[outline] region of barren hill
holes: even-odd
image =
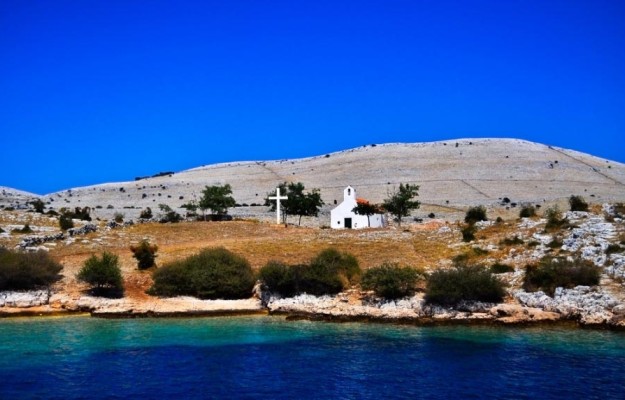
[[[230,183],[237,203],[244,205],[262,204],[267,193],[284,181],[302,181],[308,189],[319,188],[324,201],[332,207],[335,201],[341,202],[343,187],[352,185],[361,196],[377,203],[387,197],[387,193],[400,183],[420,184],[419,199],[423,204],[462,209],[469,205],[497,203],[507,197],[513,202],[531,202],[540,203],[561,200],[575,193],[597,202],[625,200],[625,165],[574,151],[516,139],[460,139],[427,143],[369,145],[344,151],[307,158],[270,161],[236,162],[205,166],[162,176],[121,183],[110,183],[73,189],[48,195],[42,197],[54,208],[84,206],[106,209],[157,207],[162,202],[175,208],[199,195],[205,185]],[[248,213],[267,212],[264,207],[247,207]]]

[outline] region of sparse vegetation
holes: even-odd
[[[374,291],[376,295],[388,299],[396,299],[408,296],[415,293],[419,280],[423,278],[423,272],[410,267],[403,267],[397,264],[385,263],[379,266],[369,269],[362,275],[361,285],[363,289]]]
[[[538,264],[527,265],[523,286],[524,290],[532,292],[541,290],[553,297],[556,287],[571,288],[580,285],[592,286],[598,284],[600,279],[600,269],[591,262],[580,258],[576,258],[571,260],[565,257],[552,257],[548,256],[541,259]]]
[[[195,255],[167,264],[156,271],[153,276],[154,283],[147,293],[154,295],[168,297],[183,295],[187,295],[205,299],[228,299],[249,298],[254,284],[254,275],[249,263],[245,258],[235,254],[224,248],[208,248]]]
[[[65,214],[61,214],[59,217],[59,225],[61,229],[61,230],[65,231],[74,227],[74,224],[72,219],[69,215]]]
[[[26,253],[15,251],[0,247],[0,291],[9,290],[29,290],[51,285],[60,278],[59,273],[63,267],[51,258],[48,253],[44,251],[40,251],[32,253]]]
[[[553,230],[561,228],[569,222],[565,218],[561,218],[561,214],[559,209],[557,205],[546,209],[544,215],[547,220],[545,227],[546,230]]]
[[[570,210],[573,211],[580,211],[587,212],[588,210],[588,205],[587,203],[582,196],[574,195],[572,195],[569,199]]]
[[[130,246],[130,249],[138,263],[138,269],[147,269],[155,266],[156,253],[158,249],[157,245],[150,244],[148,240],[144,238],[139,245],[135,246]]]
[[[501,302],[505,294],[504,284],[496,278],[490,271],[482,267],[463,265],[446,270],[438,270],[432,273],[427,279],[427,285],[425,299],[428,303],[432,303],[450,306],[456,305],[463,301]]]
[[[503,273],[514,272],[514,267],[511,266],[507,264],[497,262],[490,267],[490,272],[494,274],[499,274]]]
[[[520,218],[531,218],[536,216],[536,209],[537,208],[532,205],[523,205],[520,210],[519,215]]]
[[[470,207],[466,213],[464,221],[468,224],[473,224],[480,221],[487,221],[486,208],[481,205],[480,206]]]
[[[609,255],[609,254],[620,253],[625,251],[625,248],[624,248],[618,244],[614,243],[608,245],[605,251],[605,253]]]
[[[525,242],[520,238],[519,239],[518,235],[515,235],[515,236],[511,238],[507,237],[500,241],[501,246],[502,245],[511,246],[517,245],[521,245]]]
[[[116,223],[123,223],[125,216],[123,213],[117,212],[115,212],[113,218]]]
[[[159,220],[160,223],[177,223],[182,220],[182,216],[176,212],[169,206],[166,204],[159,204],[159,208],[161,212]]]
[[[475,234],[477,230],[477,229],[474,224],[467,224],[461,229],[462,239],[465,242],[470,242],[474,240],[475,240]]]
[[[140,214],[139,218],[144,219],[150,219],[154,216],[150,207],[147,207],[141,211]]]
[[[100,257],[93,255],[85,261],[82,268],[77,275],[77,279],[90,285],[92,293],[97,296],[112,297],[121,297],[123,290],[123,281],[119,265],[118,256],[108,252],[103,252]]]
[[[28,234],[33,232],[33,230],[31,229],[29,224],[27,223],[21,228],[16,228],[11,231],[12,233],[17,234]]]
[[[44,212],[45,204],[41,199],[37,199],[30,202],[31,206],[32,205],[35,212],[43,214]]]

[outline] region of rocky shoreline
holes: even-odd
[[[195,317],[255,315],[275,315],[284,316],[289,320],[307,319],[316,321],[394,323],[424,326],[451,325],[479,325],[532,326],[544,324],[563,324],[585,328],[625,330],[625,306],[617,303],[601,292],[587,287],[578,287],[570,290],[561,290],[552,298],[540,292],[532,293],[519,292],[514,296],[519,303],[468,303],[449,308],[425,304],[422,294],[395,301],[384,301],[355,290],[342,293],[336,296],[324,296],[318,297],[304,294],[291,298],[276,298],[265,292],[254,298],[239,300],[202,300],[190,297],[181,297],[140,301],[128,299],[109,299],[87,296],[72,298],[63,294],[56,294],[45,291],[21,292],[0,292],[0,317],[51,316],[85,314],[100,318]]]

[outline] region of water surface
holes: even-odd
[[[545,399],[552,398],[623,399],[625,395],[625,333],[594,331],[556,327],[523,329],[491,327],[421,327],[355,323],[341,324],[303,321],[291,322],[278,317],[255,317],[109,320],[84,317],[0,319],[0,399],[48,398],[52,399],[179,398],[183,399],[222,398],[239,399],[278,398],[320,399],[325,398],[352,399],[417,398],[432,399],[466,398],[487,399],[492,398]]]

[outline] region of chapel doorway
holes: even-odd
[[[344,221],[344,227],[347,229],[352,229],[352,218],[345,218]]]

